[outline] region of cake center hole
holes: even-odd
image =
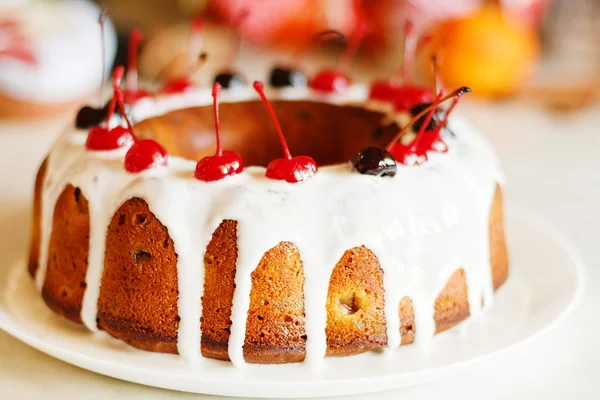
[[[272,104],[280,123],[292,155],[308,155],[315,159],[320,166],[347,162],[355,154],[366,146],[385,146],[398,131],[399,127],[395,124],[385,120],[385,114],[356,106],[327,104],[309,101],[289,101],[275,100]],[[220,110],[221,136],[224,149],[234,151],[241,155],[247,166],[267,166],[272,159],[284,157],[276,130],[264,106],[260,100],[236,103],[221,103]],[[136,125],[137,134],[141,137],[155,139],[165,146],[170,154],[196,160],[209,155],[213,155],[215,151],[215,136],[212,106],[205,106],[178,110],[156,117],[145,120]]]

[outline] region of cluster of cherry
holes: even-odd
[[[437,78],[434,90],[410,84],[407,65],[415,57],[405,53],[403,64],[404,78],[402,85],[393,79],[374,83],[371,87],[369,99],[394,103],[396,111],[411,111],[415,114],[412,120],[399,131],[386,148],[365,147],[350,160],[355,170],[362,174],[381,176],[395,176],[397,162],[406,165],[417,165],[427,161],[427,152],[447,152],[447,147],[440,135],[447,123],[448,116],[464,93],[470,92],[470,88],[462,87],[445,96],[443,90],[438,91]],[[82,129],[91,127],[86,144],[87,150],[102,151],[130,147],[125,156],[125,169],[133,173],[168,164],[167,151],[158,143],[152,139],[138,140],[127,115],[127,105],[153,94],[137,87],[137,52],[142,36],[140,30],[134,30],[130,36],[129,61],[125,89],[121,89],[120,84],[125,72],[122,65],[115,69],[113,77],[114,96],[101,110],[85,106],[77,115],[76,126]],[[198,162],[195,173],[196,178],[203,181],[214,181],[242,172],[245,166],[240,155],[232,151],[222,150],[219,131],[218,104],[221,89],[246,84],[242,76],[229,72],[223,72],[216,77],[212,92],[217,144],[216,155],[203,158]],[[264,83],[256,81],[253,86],[265,104],[276,126],[285,156],[269,162],[266,172],[268,178],[294,183],[302,181],[314,175],[318,168],[316,162],[309,156],[291,156],[274,111],[264,93]],[[307,83],[314,90],[327,93],[343,92],[352,84],[346,71],[367,28],[359,23],[349,42],[337,68],[333,70],[323,70]],[[270,82],[274,87],[293,86],[307,84],[302,72],[276,67],[272,72]],[[171,94],[186,91],[194,86],[192,78],[198,63],[190,61],[189,73],[187,77],[167,82],[160,93]],[[203,34],[203,21],[193,20],[190,54],[198,54]],[[400,139],[412,125],[420,123],[420,128],[410,144],[401,143]],[[438,106],[447,99],[453,99],[442,120],[434,124],[432,120],[439,113]],[[116,112],[125,120],[127,127],[120,125],[110,128],[111,121]],[[406,25],[407,44],[411,34],[410,24]],[[104,126],[98,126],[105,119]]]

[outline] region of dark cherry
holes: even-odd
[[[115,69],[113,76],[113,82],[114,94],[109,106],[104,127],[100,126],[93,127],[89,132],[86,142],[86,149],[94,151],[99,151],[114,150],[126,146],[132,145],[135,141],[132,128],[127,118],[123,104],[123,94],[119,86],[124,73],[124,69],[122,65]],[[117,105],[118,105],[127,123],[127,128],[120,126],[109,129],[111,119]]]
[[[76,117],[75,124],[78,129],[87,129],[95,126],[106,120],[109,111],[110,105],[110,101],[108,101],[103,108],[96,108],[89,106],[85,106],[80,109]],[[122,116],[121,109],[114,109],[114,114]],[[128,114],[129,110],[129,105],[125,104],[125,110]]]
[[[264,103],[273,121],[280,139],[285,157],[272,160],[267,167],[265,176],[271,179],[278,180],[284,180],[291,183],[297,183],[305,180],[315,175],[318,169],[316,162],[310,156],[298,156],[292,157],[273,109],[270,103],[264,93],[264,83],[257,81],[252,84]]]
[[[393,155],[384,148],[369,146],[364,148],[358,153],[351,158],[350,162],[355,170],[361,174],[371,175],[381,177],[388,176],[392,177],[396,175],[397,164]]]
[[[168,162],[168,155],[166,150],[160,144],[153,140],[149,139],[145,139],[137,142],[129,149],[125,156],[124,163],[125,168],[128,172],[137,173],[155,167],[166,166]]]
[[[104,108],[96,108],[89,106],[85,106],[80,109],[77,114],[75,121],[75,126],[79,129],[86,129],[90,128],[99,124],[106,119],[108,112],[109,101]]]
[[[222,72],[217,75],[214,80],[214,83],[219,83],[223,88],[228,89],[234,89],[246,86],[247,82],[243,76],[234,72]]]
[[[303,72],[298,70],[288,69],[280,67],[275,67],[271,72],[269,82],[271,86],[280,88],[283,87],[301,87],[306,86],[307,82],[306,76]]]
[[[219,123],[219,99],[221,86],[217,81],[213,86],[212,92],[213,100],[213,112],[215,124],[216,140],[216,151],[215,155],[202,158],[196,165],[195,174],[196,178],[203,181],[215,181],[242,172],[244,168],[244,162],[240,155],[232,151],[223,151],[221,145]]]
[[[436,108],[432,117],[429,123],[425,128],[426,131],[432,131],[436,129],[441,121],[441,112],[439,108]],[[425,109],[431,106],[433,104],[430,102],[426,102],[415,105],[410,110],[411,117],[415,116]],[[416,120],[413,124],[413,130],[418,131],[420,130],[427,116],[423,116]]]
[[[309,85],[312,89],[326,93],[337,93],[345,91],[351,84],[350,78],[344,73],[337,70],[322,70],[310,80]]]

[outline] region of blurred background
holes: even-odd
[[[430,55],[438,55],[440,79],[447,88],[466,84],[474,89],[473,96],[487,102],[525,101],[538,104],[554,112],[572,112],[595,103],[598,97],[600,32],[596,22],[600,9],[600,1],[592,0],[304,0],[98,0],[93,4],[87,0],[1,0],[0,12],[0,117],[11,120],[35,117],[56,117],[65,113],[72,116],[75,109],[98,90],[103,56],[107,67],[128,63],[129,34],[138,27],[144,34],[138,59],[140,79],[154,84],[181,74],[189,57],[191,19],[199,16],[206,22],[202,50],[208,57],[193,79],[207,86],[218,71],[234,70],[249,79],[263,78],[276,63],[304,70],[309,76],[322,68],[335,66],[348,41],[339,35],[317,40],[321,31],[334,30],[349,38],[360,22],[366,22],[368,28],[350,65],[350,74],[357,82],[396,77],[401,69],[405,45],[416,48],[415,79],[430,83]],[[109,21],[105,25],[105,50],[102,54],[98,16],[101,7],[107,11]],[[411,23],[412,37],[407,41],[405,35],[407,23]]]

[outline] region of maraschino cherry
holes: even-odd
[[[428,88],[412,84],[412,73],[417,45],[417,40],[414,35],[414,28],[411,22],[407,21],[405,25],[404,53],[401,70],[402,82],[401,84],[395,77],[387,81],[377,81],[372,84],[369,97],[374,100],[394,103],[396,111],[409,111],[416,105],[423,103],[429,103],[433,101],[434,96]]]
[[[142,98],[150,96],[148,91],[138,88],[138,82],[137,59],[139,46],[143,36],[141,30],[136,28],[130,34],[128,57],[128,65],[126,77],[124,96],[125,102],[132,104]]]
[[[264,93],[264,83],[257,81],[252,84],[266,106],[269,113],[274,123],[276,129],[279,136],[285,157],[272,160],[267,167],[265,176],[271,179],[278,180],[284,180],[291,183],[297,183],[305,180],[315,175],[318,169],[316,162],[311,157],[303,155],[292,157],[282,132],[281,128],[274,111],[270,103]]]
[[[217,81],[213,86],[212,92],[213,100],[213,111],[215,124],[216,140],[216,151],[215,155],[202,158],[196,165],[195,173],[195,177],[200,180],[209,182],[219,180],[229,176],[237,174],[243,171],[244,167],[244,162],[240,155],[233,151],[223,150],[221,145],[219,125],[219,98],[221,90],[221,86]]]
[[[432,104],[419,113],[406,125],[402,129],[392,140],[386,148],[396,159],[399,162],[405,165],[418,165],[428,161],[427,152],[431,151],[440,152],[445,152],[448,148],[440,136],[440,131],[445,125],[448,115],[457,103],[459,98],[464,94],[471,92],[471,89],[467,87],[461,87],[445,97],[440,93]],[[444,121],[433,131],[425,131],[437,107],[443,102],[451,98],[455,99],[448,110]],[[407,145],[399,142],[400,137],[410,128],[413,123],[426,114],[428,114],[415,138],[411,143]]]
[[[192,88],[196,85],[192,79],[199,59],[201,63],[206,59],[206,53],[200,53],[204,35],[204,21],[199,18],[194,18],[192,22],[190,38],[190,43],[188,49],[188,58],[187,73],[185,76],[172,79],[166,82],[162,90],[163,93],[169,94],[182,93]]]
[[[125,168],[128,172],[135,173],[141,172],[148,169],[167,165],[168,161],[168,155],[166,150],[160,144],[153,140],[149,139],[145,139],[137,142],[129,149],[125,156],[124,163]]]
[[[325,69],[317,73],[309,82],[309,86],[315,90],[326,93],[335,93],[344,91],[350,86],[351,81],[347,73],[351,62],[358,50],[361,42],[368,29],[365,20],[360,20],[348,40],[348,43],[336,68],[334,69]]]
[[[113,82],[114,94],[109,106],[108,112],[106,118],[105,126],[98,126],[94,127],[89,131],[86,143],[87,150],[97,151],[114,150],[126,146],[132,145],[135,141],[128,119],[125,116],[128,126],[127,128],[120,126],[120,125],[110,129],[110,122],[118,103],[121,106],[122,97],[122,92],[119,85],[124,73],[124,66],[120,66],[115,69],[113,76]],[[125,115],[124,107],[120,108],[123,115]]]

